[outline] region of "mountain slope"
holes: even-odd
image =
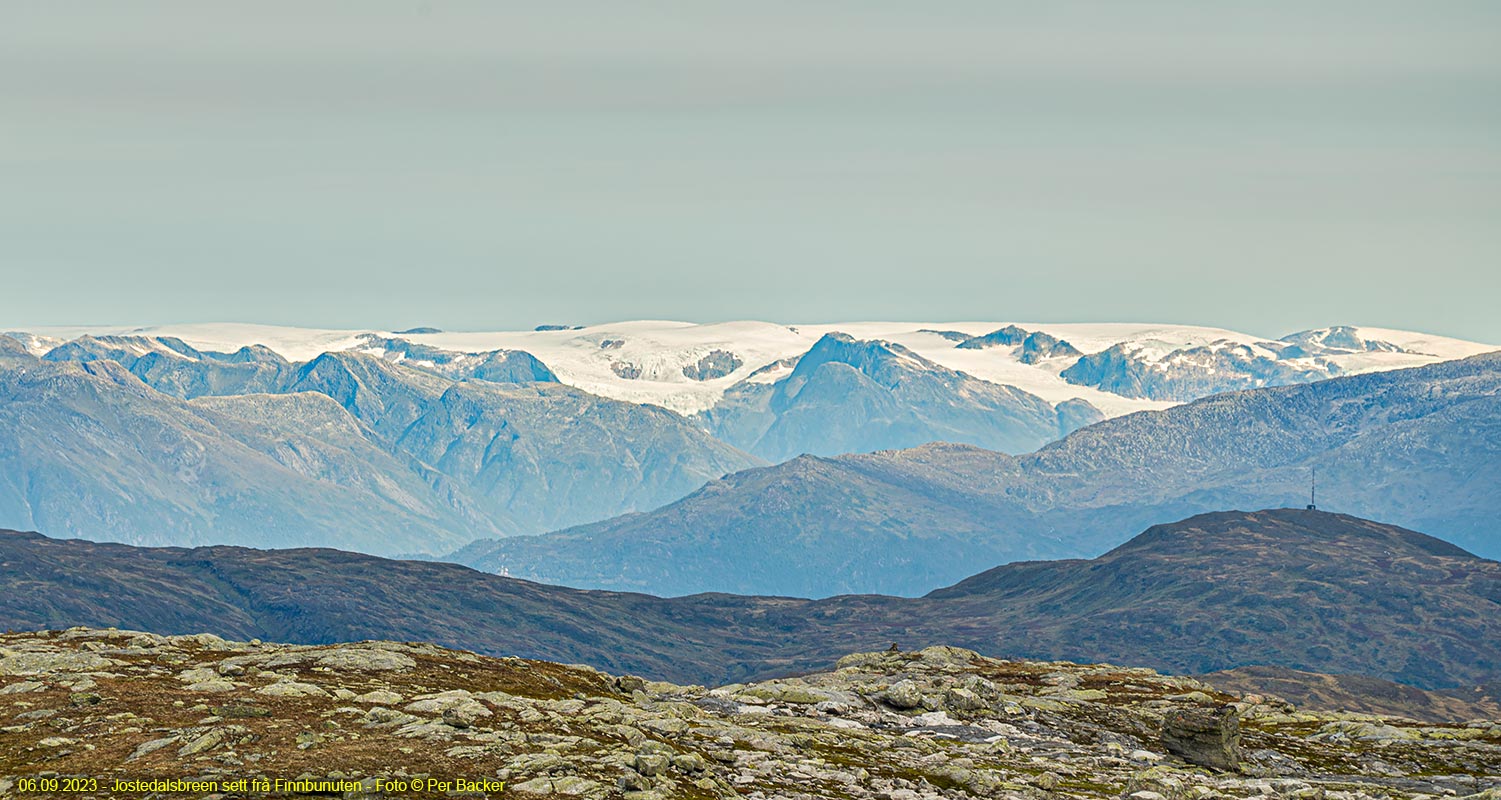
[[[528,533],[595,520],[672,501],[729,472],[757,464],[757,460],[705,434],[682,417],[664,409],[601,398],[574,388],[550,383],[501,384],[485,380],[454,381],[367,353],[327,353],[299,368],[287,391],[310,391],[330,396],[373,430],[386,447],[428,465],[462,490],[464,507],[476,509],[506,533]]]
[[[1501,719],[1501,703],[1494,697],[1455,690],[1443,692],[1425,690],[1399,683],[1359,675],[1329,675],[1279,667],[1253,666],[1216,672],[1196,677],[1220,689],[1240,694],[1268,695],[1292,702],[1301,709],[1366,713],[1430,722],[1482,719]]]
[[[1086,524],[1083,515],[1110,508],[1135,509],[1180,503],[1194,507],[1264,505],[1306,495],[1312,468],[1317,468],[1321,504],[1422,529],[1486,556],[1501,556],[1501,538],[1494,523],[1501,509],[1493,478],[1501,464],[1501,352],[1419,368],[1367,374],[1299,386],[1224,394],[1158,413],[1133,415],[1093,426],[1028,456],[1023,466],[1033,485],[1051,492],[1033,507],[1057,511],[1063,500],[1075,511],[1058,513],[1059,524]],[[1115,543],[1106,537],[1094,539],[1103,547]]]
[[[936,444],[911,450],[834,458],[803,456],[784,464],[732,474],[662,508],[541,536],[478,540],[448,558],[484,570],[547,582],[674,595],[704,590],[810,596],[874,590],[912,596],[961,577],[975,565],[1024,558],[1057,557],[1063,550],[1058,539],[1012,534],[1029,520],[1009,508],[994,482],[951,481],[953,466],[962,462],[965,475],[997,475],[1017,469],[1014,458],[978,448]]]
[[[886,448],[948,438],[1016,452],[1125,408],[1164,405],[1069,385],[1058,375],[1074,357],[1047,343],[1065,340],[1082,353],[1100,353],[1127,338],[1149,355],[1238,342],[1292,362],[1317,358],[1345,371],[1419,362],[1473,349],[1475,345],[1392,331],[1335,328],[1267,342],[1213,329],[1137,326],[959,327],[955,330],[911,330],[911,324],[856,324],[851,335],[752,323],[719,326],[635,324],[520,334],[305,332],[250,326],[150,330],[130,335],[100,332],[63,341],[24,334],[0,334],[0,369],[40,369],[85,362],[96,377],[118,370],[139,380],[102,383],[136,392],[142,383],[191,405],[157,404],[160,423],[178,407],[227,431],[262,458],[223,460],[224,468],[311,482],[339,476],[459,538],[535,533],[669,504],[717,476],[761,463],[759,459],[716,440],[702,426],[772,457]],[[1139,421],[1105,429],[1106,470],[1080,436],[1052,458],[1048,449],[1024,458],[1000,497],[955,501],[988,475],[965,475],[951,494],[930,495],[925,479],[901,472],[901,456],[877,456],[859,462],[869,508],[845,514],[810,496],[792,520],[749,499],[725,501],[767,546],[740,559],[705,557],[702,574],[655,586],[647,569],[611,566],[634,557],[624,552],[559,552],[548,576],[571,582],[664,589],[757,588],[729,583],[738,570],[777,576],[778,535],[803,541],[806,567],[793,564],[787,582],[763,587],[812,594],[851,590],[919,591],[958,578],[965,559],[1099,553],[1150,520],[1229,505],[1275,505],[1299,494],[1306,469],[1319,465],[1332,503],[1427,528],[1488,553],[1483,525],[1493,511],[1485,478],[1494,451],[1496,416],[1485,404],[1464,406],[1447,386],[1433,397],[1370,395],[1362,403],[1429,405],[1414,421],[1348,413],[1283,426],[1280,415],[1304,412],[1254,403],[1222,413],[1187,412],[1165,431]],[[70,480],[38,483],[13,475],[0,505],[0,523],[28,526],[50,519],[60,534],[170,536],[183,519],[197,519],[191,531],[265,529],[285,543],[305,510],[259,507],[309,491],[265,487],[249,474],[224,479],[259,495],[200,487],[194,503],[73,502],[75,489],[156,498],[177,471],[172,454],[147,444],[125,453],[140,432],[107,430],[127,417],[90,416],[86,425],[38,413],[32,442],[58,441],[1,468],[37,470],[54,451],[96,447],[133,467],[90,476],[84,455],[57,466]],[[576,379],[513,345],[530,341],[565,359],[609,370],[619,384],[693,386],[730,399],[693,420],[548,381]],[[330,397],[352,417],[352,439],[309,459],[278,443],[279,415],[295,418],[313,406],[209,399],[310,392]],[[710,508],[696,533],[631,522],[673,554],[703,554],[694,537],[725,540]],[[345,531],[314,523],[305,542],[349,546],[368,538],[377,552],[393,552],[353,514]],[[869,546],[891,545],[887,562],[859,542],[871,526],[880,526]],[[816,551],[819,539],[856,555],[841,560]],[[811,342],[812,349],[766,363],[762,357]],[[947,531],[969,542],[961,549],[932,535]],[[880,474],[889,468],[915,484],[900,487]],[[529,556],[511,567],[524,573],[540,563]],[[563,572],[590,557],[589,573]],[[997,346],[960,348],[977,337]],[[448,547],[447,535],[418,550]],[[906,497],[896,509],[882,495]],[[310,354],[294,364],[281,353]]]
[[[731,388],[719,405],[701,415],[709,430],[723,440],[771,461],[781,461],[801,454],[832,455],[914,446],[933,441],[954,441],[1012,453],[1031,450],[1103,415],[1086,405],[1084,413],[1061,414],[1052,404],[1018,389],[989,382],[943,367],[900,345],[883,341],[863,341],[844,334],[827,334],[797,360],[790,373],[772,382],[748,381]]]
[[[1359,329],[1349,325],[1297,332],[1273,341],[1231,337],[1180,346],[1150,338],[1124,341],[1082,357],[1059,373],[1069,383],[1093,387],[1124,397],[1187,401],[1213,394],[1244,389],[1299,384],[1357,372],[1411,365],[1434,355],[1425,349],[1455,352],[1431,342],[1409,341],[1408,346],[1372,337],[1395,332],[1397,339],[1409,339],[1398,332]]]
[[[309,396],[179,400],[150,389],[112,360],[80,364],[35,362],[0,372],[0,452],[0,521],[63,533],[107,531],[114,538],[141,544],[234,542],[283,547],[310,541],[388,553],[438,550],[464,543],[458,518],[428,495],[428,486],[411,476],[407,465],[369,442],[357,423],[327,398]]]
[[[514,532],[531,532],[581,523],[671,502],[723,475],[757,463],[755,459],[703,433],[680,416],[668,410],[602,398],[574,388],[550,383],[510,385],[468,380],[451,385],[402,428],[392,445],[464,487],[473,505],[495,520],[510,519]]]
[[[1204,673],[1215,663],[1255,664],[1271,649],[1283,665],[1307,668],[1314,664],[1362,664],[1360,672],[1426,686],[1453,685],[1458,677],[1445,661],[1456,657],[1474,666],[1473,677],[1501,671],[1491,643],[1501,636],[1501,563],[1479,559],[1452,544],[1405,529],[1322,512],[1287,510],[1254,514],[1231,512],[1201,515],[1178,523],[1154,526],[1113,551],[1087,562],[1032,562],[1004,565],[927,595],[927,599],[955,601],[973,607],[1004,608],[1009,635],[1020,638],[1031,655],[1095,652],[1109,660],[1150,654]],[[1415,629],[1426,631],[1420,642],[1398,632]]]
[[[975,566],[1043,555],[1085,556],[1103,552],[1155,520],[1222,508],[1276,506],[1307,496],[1311,470],[1317,467],[1323,504],[1424,529],[1485,555],[1501,555],[1501,494],[1493,488],[1501,465],[1501,353],[1407,370],[1375,373],[1298,386],[1224,394],[1158,412],[1138,413],[1092,425],[1036,452],[1015,458],[936,447],[786,463],[749,477],[731,476],[665,508],[493,548],[478,542],[457,556],[484,569],[503,566],[516,576],[538,576],[569,585],[673,592],[759,590],[746,576],[769,576],[768,586],[814,596],[853,591],[912,593],[960,578]],[[658,564],[665,552],[692,569],[668,574]],[[860,571],[846,574],[828,568],[832,552]],[[805,492],[810,479],[831,488]],[[882,561],[889,550],[902,560]]]
[[[577,661],[685,681],[716,682],[814,668],[849,650],[951,643],[999,656],[1133,663],[1196,674],[1259,663],[1323,672],[1360,673],[1430,688],[1484,683],[1501,674],[1501,566],[1412,531],[1322,512],[1281,510],[1211,514],[1151,529],[1116,551],[1093,561],[1038,562],[1001,567],[925,597],[845,596],[821,600],[713,595],[673,598],[567,589],[485,574],[451,564],[386,560],[330,550],[257,551],[238,548],[143,549],[17,534],[0,535],[0,626],[24,629],[82,624],[145,628],[164,633],[204,630],[242,638],[269,637],[312,643],[372,638],[421,639],[488,652]]]
[[[446,365],[465,379],[372,354],[341,351],[296,366],[250,348],[231,354],[199,352],[176,340],[127,337],[76,340],[36,360],[9,337],[0,355],[0,422],[19,433],[0,445],[0,524],[154,544],[328,545],[383,554],[446,552],[479,536],[511,535],[588,522],[673,501],[713,478],[760,463],[662,409],[610,400],[553,383],[500,384],[474,375],[528,380],[546,372],[532,361],[511,354]],[[142,381],[157,381],[166,394]]]

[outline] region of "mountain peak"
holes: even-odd
[[[1457,546],[1425,534],[1344,514],[1303,508],[1277,508],[1251,512],[1233,511],[1205,513],[1169,524],[1156,525],[1107,554],[1103,558],[1137,556],[1145,553],[1180,554],[1193,549],[1215,548],[1227,551],[1293,547],[1298,549],[1288,558],[1308,558],[1312,552],[1334,556],[1340,553],[1373,553],[1378,551],[1390,555],[1430,555],[1476,558],[1473,554]]]
[[[792,373],[792,379],[804,378],[826,363],[841,363],[854,368],[868,377],[890,387],[893,378],[889,372],[894,369],[926,369],[943,370],[937,364],[899,344],[877,339],[863,340],[842,332],[830,332],[821,337],[807,353],[800,358]]]
[[[1413,352],[1391,342],[1365,338],[1355,326],[1337,325],[1325,328],[1305,330],[1282,337],[1278,341],[1292,345],[1288,353],[1291,357],[1353,353],[1378,352],[1412,354]]]
[[[22,341],[8,336],[0,335],[0,365],[32,363],[38,360],[28,349]]]

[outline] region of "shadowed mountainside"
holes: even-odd
[[[1251,666],[1216,672],[1196,677],[1222,690],[1243,694],[1251,693],[1278,697],[1306,709],[1368,713],[1432,722],[1474,719],[1501,719],[1501,701],[1483,691],[1467,690],[1430,691],[1403,684],[1360,675],[1332,675],[1268,666]]]
[[[206,630],[228,636],[318,643],[376,638],[430,641],[484,652],[580,662],[683,681],[710,683],[819,668],[847,650],[948,643],[999,656],[1134,663],[1191,674],[1265,663],[1321,672],[1367,674],[1431,688],[1485,683],[1501,674],[1501,566],[1422,534],[1341,515],[1295,510],[1209,514],[1152,529],[1098,560],[1007,564],[920,599],[865,595],[816,600],[712,594],[675,598],[568,589],[491,575],[446,563],[395,561],[331,550],[258,551],[239,548],[145,549],[9,533],[0,538],[0,626],[24,629],[82,624],[139,628],[167,634]]]

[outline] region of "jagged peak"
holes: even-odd
[[[955,372],[943,367],[898,343],[877,339],[859,339],[842,331],[824,334],[798,361],[792,372],[792,377],[802,377],[826,363],[842,363],[874,378],[882,370],[889,367],[938,371],[949,373]]]

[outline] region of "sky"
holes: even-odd
[[[1256,3],[884,0],[437,2],[28,2],[0,0],[0,329],[53,325],[236,321],[327,327],[497,329],[632,319],[1159,321],[1218,325],[1268,336],[1342,322],[1412,329],[1501,343],[1501,2],[1261,1]]]

